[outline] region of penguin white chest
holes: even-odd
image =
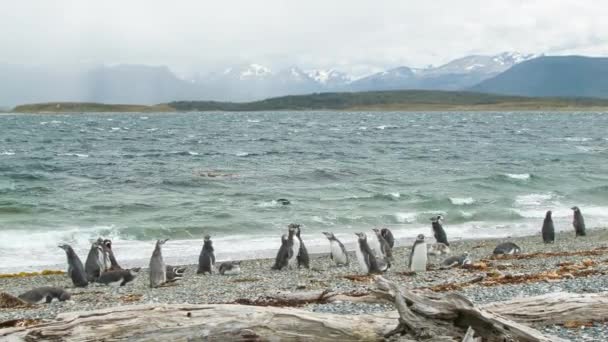
[[[365,259],[365,257],[361,250],[359,246],[357,246],[356,251],[356,256],[362,272],[367,274],[368,272],[369,274],[369,268]]]
[[[335,263],[339,265],[342,264],[342,265],[347,263],[346,255],[343,252],[340,246],[337,242],[333,241],[330,244],[330,246],[331,254]]]
[[[411,257],[412,258],[410,267],[410,271],[418,272],[422,272],[426,271],[427,263],[427,247],[425,242],[419,243],[414,246],[414,250]]]
[[[293,240],[293,245],[292,249],[293,253],[291,258],[289,259],[288,263],[290,267],[295,266],[297,266],[297,257],[299,253],[300,246],[300,242],[299,239],[295,238]]]
[[[234,265],[231,270],[226,270],[224,273],[224,275],[235,275],[240,274],[240,266],[236,265]]]

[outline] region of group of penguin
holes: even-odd
[[[108,285],[123,286],[135,279],[141,268],[123,269],[118,263],[113,252],[111,240],[99,238],[91,244],[84,266],[76,253],[70,245],[64,244],[57,246],[66,252],[68,267],[67,273],[75,287],[86,287],[90,283]],[[380,274],[388,270],[393,262],[392,249],[396,242],[389,228],[373,228],[372,238],[368,240],[366,232],[354,233],[357,237],[357,246],[355,252],[361,271],[366,274]],[[433,234],[436,240],[428,249],[424,234],[419,234],[413,245],[409,256],[408,269],[412,272],[424,272],[427,268],[428,255],[439,256],[450,253],[448,238],[442,224],[443,218],[440,214],[431,218]],[[291,223],[288,227],[288,233],[281,236],[281,245],[277,253],[272,269],[276,270],[298,267],[310,268],[310,259],[301,235],[301,225]],[[157,240],[149,264],[150,288],[156,288],[183,278],[185,267],[166,265],[162,255],[162,247],[169,239]],[[62,301],[69,300],[72,296],[62,288],[52,287],[39,287],[19,295],[20,299],[32,304],[49,303],[55,299]],[[199,258],[197,274],[211,274],[215,265],[214,249],[210,235],[205,235]],[[349,266],[349,258],[345,246],[332,232],[323,232],[330,244],[330,257],[337,266]],[[555,231],[551,215],[552,211],[547,211],[541,231],[544,243],[553,243],[555,239]],[[446,258],[441,264],[442,268],[470,265],[471,261],[467,252],[460,255]],[[576,236],[586,236],[584,219],[579,207],[571,207],[573,211],[573,224]],[[512,242],[503,242],[496,246],[492,254],[521,254],[521,248]],[[222,262],[218,270],[221,275],[240,274],[240,261]]]

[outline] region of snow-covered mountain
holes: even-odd
[[[514,65],[533,58],[539,57],[541,55],[529,54],[524,54],[517,52],[504,52],[500,54],[491,56],[483,55],[473,55],[460,58],[438,67],[433,68],[421,69],[420,75],[432,75],[455,74],[482,73],[489,74],[496,74],[505,71]]]
[[[329,88],[336,88],[344,86],[352,82],[352,77],[347,74],[343,72],[338,71],[334,69],[315,69],[311,70],[307,70],[307,76],[319,84]]]

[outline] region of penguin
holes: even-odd
[[[167,279],[166,270],[166,266],[162,254],[162,245],[165,244],[168,239],[162,240],[157,240],[153,253],[151,257],[149,265],[150,287],[155,288],[161,286],[166,283]]]
[[[222,263],[219,268],[219,273],[222,275],[235,275],[240,273],[240,261],[228,261]]]
[[[87,258],[85,262],[85,271],[87,275],[87,280],[90,282],[94,282],[105,270],[104,254],[104,250],[103,241],[100,239],[92,243]]]
[[[166,265],[166,270],[167,282],[173,282],[182,279],[186,269],[185,267],[176,266]]]
[[[215,263],[214,249],[212,245],[212,241],[209,235],[205,235],[204,240],[203,246],[199,258],[199,262],[198,267],[197,274],[203,274],[207,273],[211,274],[213,267]]]
[[[291,203],[288,199],[282,198],[280,198],[276,200],[276,202],[282,205],[290,205]]]
[[[294,268],[298,261],[298,256],[300,252],[300,240],[296,237],[294,238],[297,232],[297,225],[295,224],[290,224],[288,227],[288,239],[291,243],[291,249],[292,249],[288,263],[288,267],[292,269]]]
[[[389,265],[390,267],[390,263],[393,262],[392,249],[389,244],[382,235],[381,230],[377,228],[373,228],[374,233],[375,233],[380,245],[380,250],[383,257]]]
[[[547,244],[548,243],[554,243],[555,237],[555,233],[554,226],[551,215],[552,215],[552,213],[549,209],[546,213],[541,232],[542,232],[542,234],[543,242]]]
[[[469,253],[465,251],[462,255],[449,257],[442,262],[441,265],[443,269],[450,268],[458,266],[461,267],[466,265],[470,265],[472,263],[469,257]]]
[[[408,267],[412,272],[425,272],[427,265],[427,249],[425,240],[425,236],[423,234],[419,234],[412,247],[410,254],[409,262]]]
[[[431,218],[433,231],[436,242],[446,244],[444,245],[449,246],[449,243],[447,239],[447,236],[444,229],[443,228],[442,224],[443,218],[440,214],[438,216]]]
[[[65,244],[57,246],[66,252],[68,267],[67,273],[76,287],[86,287],[88,284],[87,275],[80,259],[70,245]]]
[[[132,268],[134,269],[108,271],[101,274],[99,278],[97,278],[96,282],[102,284],[107,285],[120,286],[124,286],[128,283],[134,280],[138,274],[141,268]]]
[[[390,229],[386,228],[382,228],[381,230],[381,234],[388,243],[390,247],[390,248],[394,248],[395,240],[393,235]]]
[[[281,238],[281,246],[278,251],[276,256],[274,265],[270,268],[276,270],[280,270],[288,266],[288,264],[293,252],[292,246],[294,241],[290,241],[287,235],[283,234]]]
[[[297,224],[297,225],[293,224],[296,226],[296,236],[299,241],[300,245],[297,258],[298,268],[302,266],[308,269],[309,269],[309,267],[310,259],[306,248],[301,238],[301,225]]]
[[[32,304],[36,304],[51,303],[55,299],[61,301],[65,301],[70,299],[71,297],[70,293],[61,288],[55,287],[40,287],[31,290],[19,295],[18,298],[28,303]]]
[[[571,208],[573,211],[573,226],[575,230],[575,236],[586,236],[585,225],[584,219],[580,210],[577,206],[575,206]]]
[[[446,245],[442,243],[436,243],[431,245],[429,250],[428,253],[430,255],[438,256],[451,253],[450,252],[450,248]]]
[[[492,255],[506,255],[519,254],[521,253],[521,249],[519,246],[512,242],[505,242],[498,244],[495,248]]]
[[[329,232],[322,232],[328,239],[330,243],[330,258],[335,262],[337,266],[349,266],[349,261],[347,252],[343,244],[337,239],[333,233]]]
[[[108,239],[106,239],[102,241],[110,261],[110,266],[109,270],[120,270],[123,268],[118,264],[112,249],[112,241]]]
[[[367,237],[365,233],[359,232],[361,233],[355,233],[358,238],[358,248],[356,248],[356,255],[359,262],[360,267],[363,273],[372,274],[379,274],[385,272],[389,267],[388,265],[381,262],[377,259],[374,253],[367,243]]]

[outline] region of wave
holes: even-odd
[[[453,197],[454,198],[449,198],[450,202],[455,205],[470,205],[476,202],[474,198],[470,197],[463,198]]]
[[[527,173],[519,174],[512,174],[506,173],[505,176],[507,176],[509,178],[519,180],[528,180],[531,178],[531,174]]]
[[[88,158],[89,156],[88,154],[78,153],[59,153],[61,154],[57,154],[57,156],[73,156],[81,158]]]
[[[532,194],[520,195],[516,196],[515,200],[515,204],[522,206],[537,206],[543,204],[545,204],[551,200],[555,198],[555,195],[551,193],[546,193],[542,194]]]
[[[15,152],[9,151],[4,151],[0,153],[0,155],[10,156],[15,155]]]

